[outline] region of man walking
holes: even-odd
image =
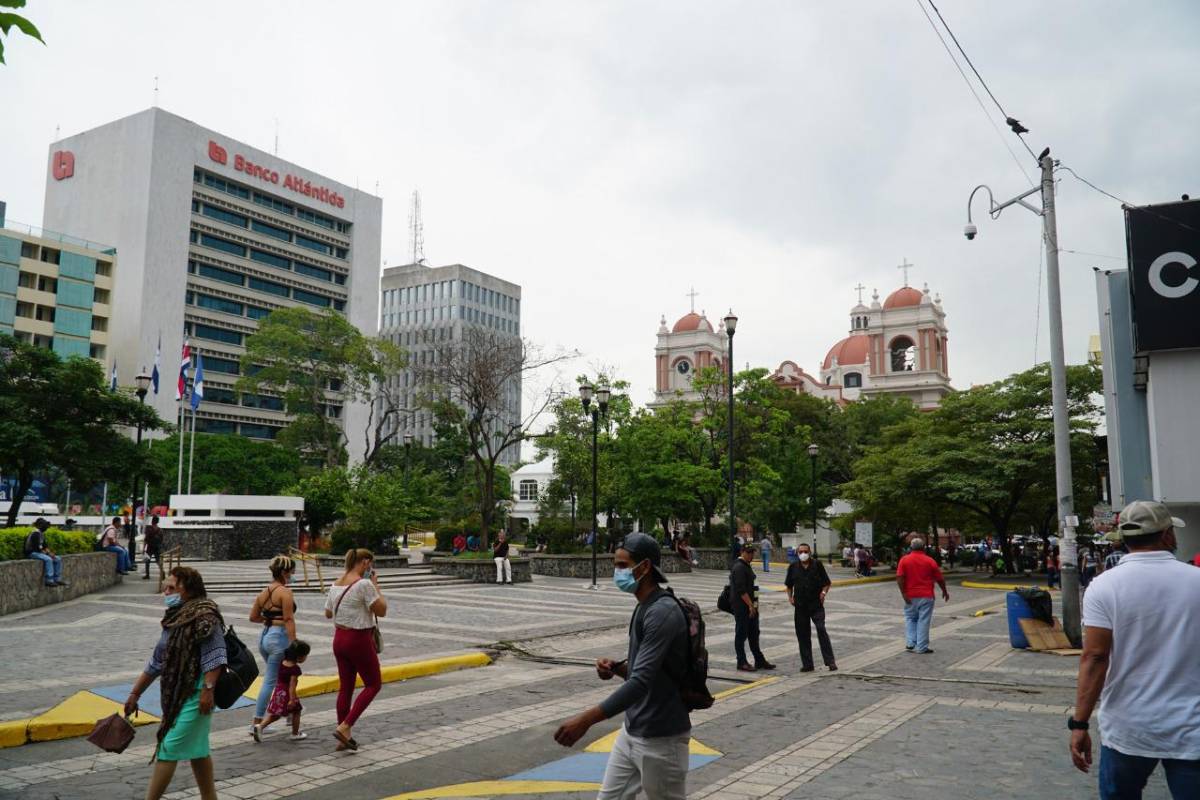
[[[775,670],[775,665],[769,662],[761,651],[759,643],[760,633],[758,591],[756,584],[756,575],[751,564],[756,546],[747,540],[742,546],[740,552],[731,569],[730,582],[731,589],[730,596],[735,622],[735,649],[738,671]],[[745,646],[748,641],[754,660],[753,666],[746,658]]]
[[[628,534],[614,555],[614,582],[620,590],[634,594],[638,601],[630,623],[627,659],[617,662],[603,657],[596,661],[597,674],[603,681],[618,676],[626,681],[603,702],[563,722],[553,738],[564,747],[571,747],[595,724],[625,711],[625,722],[613,746],[597,800],[632,800],[642,791],[649,800],[681,800],[685,798],[691,723],[687,706],[683,700],[679,685],[673,677],[685,675],[689,650],[687,624],[678,603],[660,586],[668,581],[659,568],[661,553],[657,541],[643,533]]]
[[[23,550],[26,558],[40,560],[43,565],[44,585],[48,587],[61,586],[65,587],[70,585],[61,579],[62,569],[62,558],[55,555],[48,546],[44,532],[49,528],[49,522],[45,519],[40,517],[34,522],[33,529],[25,538]]]
[[[770,560],[772,555],[773,547],[770,534],[765,532],[759,545],[764,572],[770,572]]]
[[[823,565],[811,556],[811,550],[809,544],[800,544],[797,548],[797,561],[789,565],[785,581],[790,604],[794,607],[794,623],[802,664],[801,672],[815,671],[811,640],[811,627],[815,625],[819,644],[824,664],[831,671],[836,671],[837,667],[830,639],[826,631],[825,620],[824,600],[831,586],[831,582]]]
[[[1075,713],[1069,720],[1071,758],[1078,769],[1087,773],[1093,760],[1088,721],[1099,699],[1101,752],[1098,786],[1102,800],[1139,800],[1149,776],[1161,760],[1171,795],[1176,800],[1200,798],[1200,662],[1196,657],[1200,631],[1200,572],[1175,559],[1175,528],[1185,527],[1182,520],[1172,517],[1167,506],[1155,501],[1134,501],[1121,510],[1119,529],[1128,549],[1119,566],[1096,577],[1083,598],[1084,647],[1080,662]]]
[[[910,552],[899,560],[896,571],[896,582],[905,604],[906,636],[906,650],[920,654],[934,653],[929,646],[929,633],[934,604],[933,588],[935,583],[941,588],[943,600],[948,602],[949,596],[944,577],[937,563],[925,553],[925,541],[919,537],[913,537],[910,543]]]
[[[144,580],[150,580],[150,565],[152,561],[158,565],[160,575],[162,574],[161,563],[161,554],[163,535],[158,523],[160,518],[156,515],[151,517],[150,523],[145,527],[143,541],[143,549],[145,557],[145,571]]]

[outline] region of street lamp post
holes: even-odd
[[[727,354],[727,374],[728,420],[727,428],[728,440],[728,476],[730,544],[731,548],[738,535],[738,529],[735,506],[734,447],[734,394],[733,341],[738,320],[737,316],[730,310],[723,321],[728,339]]]
[[[592,493],[591,524],[592,578],[591,589],[597,589],[597,556],[598,534],[596,522],[598,507],[598,428],[600,416],[606,414],[611,391],[606,385],[596,389],[589,383],[585,383],[578,387],[585,415],[590,413],[592,422]],[[594,392],[597,403],[597,408],[590,407]]]
[[[996,203],[989,187],[981,184],[973,190],[968,200],[968,221],[963,233],[969,241],[977,236],[977,228],[971,220],[971,202],[978,191],[986,190],[989,201],[989,215],[995,220],[1007,206],[1020,205],[1042,218],[1046,254],[1052,400],[1058,525],[1060,532],[1060,559],[1064,632],[1074,648],[1081,644],[1081,619],[1075,531],[1078,521],[1074,513],[1070,439],[1058,256],[1058,244],[1053,170],[1054,162],[1047,147],[1038,158],[1041,171],[1041,184],[1001,204]],[[1026,202],[1025,198],[1038,193],[1041,197],[1041,209]]]
[[[406,508],[408,501],[408,476],[410,464],[410,452],[413,439],[413,433],[405,433],[403,437],[404,455],[403,485],[405,494]],[[408,532],[407,513],[402,523],[402,545],[403,549],[408,549]]]
[[[819,561],[819,556],[817,548],[817,532],[818,514],[816,494],[817,488],[817,459],[819,448],[817,444],[813,443],[807,447],[807,452],[810,458],[811,484],[811,497],[813,530],[812,539],[813,558]],[[832,559],[832,548],[830,551],[830,559]]]
[[[136,536],[136,524],[137,489],[139,477],[135,461],[132,484],[131,498],[131,518],[130,525],[132,529],[128,534],[131,547],[131,560],[133,556],[132,549]],[[143,371],[135,377],[135,391],[140,404],[144,405],[144,400],[149,388],[152,378]],[[139,418],[136,430],[136,443],[140,452],[140,446],[142,439],[142,425]]]

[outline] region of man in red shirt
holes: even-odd
[[[933,588],[935,583],[941,588],[943,600],[948,602],[949,596],[943,575],[936,561],[924,552],[925,542],[919,537],[914,537],[910,542],[911,552],[899,560],[896,571],[897,586],[905,602],[906,638],[906,650],[920,654],[932,653],[929,643],[929,633],[934,604]]]

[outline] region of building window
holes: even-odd
[[[213,434],[231,434],[235,432],[235,425],[232,421],[223,420],[198,418],[196,421],[196,431]],[[203,399],[208,400],[207,396]]]
[[[240,286],[244,285],[244,276],[238,273],[203,263],[193,262],[189,262],[189,267],[195,267],[195,269],[189,269],[189,271],[194,271],[200,276]]]
[[[216,219],[226,223],[244,228],[248,227],[249,221],[247,217],[206,203],[202,207],[202,212],[204,216]]]
[[[306,209],[298,208],[296,211],[296,216],[303,220],[332,230],[336,229],[335,221]]]
[[[21,257],[37,260],[38,256],[38,246],[30,242],[21,241]]]
[[[246,393],[242,395],[242,405],[251,408],[257,408],[276,411],[284,411],[284,402],[282,398],[272,396]]]
[[[538,484],[536,480],[521,480],[519,484],[519,499],[522,501],[536,502],[538,498]]]
[[[331,246],[325,243],[299,234],[295,236],[295,243],[299,246],[328,255],[331,253]]]
[[[331,306],[331,298],[297,288],[292,290],[292,296],[295,300],[316,306],[327,307]]]
[[[238,345],[242,344],[242,334],[237,332],[198,323],[193,327],[193,335],[199,338],[205,339]]]
[[[302,262],[296,261],[293,266],[296,273],[301,274],[328,282],[332,282],[333,278],[333,273],[329,270],[319,268]]]
[[[251,260],[270,265],[285,270],[290,270],[291,264],[290,259],[263,251],[251,248],[250,253]]]
[[[894,339],[890,347],[890,363],[892,372],[911,371],[915,369],[915,345],[910,338],[903,336]]]
[[[206,371],[217,372],[234,375],[239,375],[239,363],[235,360],[219,358],[210,356],[205,358],[204,363],[204,367]]]
[[[214,296],[197,293],[195,296],[195,305],[206,308],[218,311],[239,316],[243,315],[243,304],[237,302]]]
[[[276,283],[259,279],[254,277],[249,277],[249,288],[259,291],[272,294],[283,297],[289,297],[289,290],[286,286]]]
[[[42,247],[40,255],[40,261],[48,263],[59,264],[60,260],[60,252],[61,251],[46,247]]]
[[[240,244],[206,234],[200,234],[199,241],[201,245],[239,256],[246,257],[246,248]]]
[[[212,386],[205,386],[203,401],[231,405],[237,405],[237,395],[234,391],[224,388]]]
[[[204,172],[203,177],[204,184],[209,187],[243,199],[250,199],[250,191],[245,187],[210,174]],[[194,173],[194,179],[197,179]]]
[[[249,438],[270,439],[274,439],[279,430],[278,427],[266,425],[242,422],[239,427],[239,431],[241,435]]]
[[[843,384],[845,388],[861,388],[862,384],[862,377],[860,373],[846,373],[843,378]]]
[[[290,232],[279,227],[255,220],[251,225],[251,230],[286,242],[291,242],[292,236]]]
[[[271,313],[271,309],[250,305],[246,305],[246,316],[255,320],[261,319],[267,316]]]
[[[291,204],[259,192],[254,192],[253,199],[255,203],[281,213],[289,215],[293,214],[294,208]]]

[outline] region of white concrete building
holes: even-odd
[[[527,530],[537,524],[539,518],[538,509],[538,502],[547,489],[554,475],[554,456],[549,456],[543,460],[522,466],[511,474],[512,494],[512,506],[509,513],[510,525],[515,530]]]
[[[108,338],[109,359],[117,362],[118,382],[130,385],[139,370],[152,366],[158,338],[162,343],[162,391],[146,398],[166,420],[176,418],[175,386],[184,336],[204,358],[206,393],[197,415],[198,430],[270,439],[289,421],[278,396],[238,394],[233,388],[245,339],[257,329],[257,321],[275,308],[297,305],[338,310],[368,337],[377,333],[382,200],[157,108],[152,108],[51,144],[43,226],[115,246],[121,254],[121,276],[115,287]],[[366,408],[344,408],[335,386],[329,395],[328,412],[352,432],[365,428]]]

